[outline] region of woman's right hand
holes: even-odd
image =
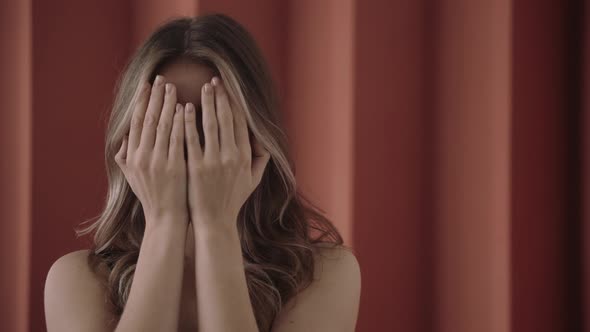
[[[187,226],[188,220],[187,195],[187,176],[186,163],[184,157],[184,107],[177,103],[176,87],[170,83],[165,84],[163,76],[157,75],[152,88],[148,82],[141,81],[131,103],[130,107],[133,112],[129,135],[124,138],[119,151],[115,156],[115,160],[123,172],[131,188],[140,201],[146,218],[146,228],[153,222],[164,220],[169,216]]]

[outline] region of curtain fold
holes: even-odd
[[[357,331],[474,332],[533,332],[590,331],[590,11],[590,0],[441,0],[387,1],[333,0],[239,1],[235,0],[109,1],[83,3],[72,0],[5,0],[0,3],[0,167],[0,331],[44,331],[43,290],[47,270],[60,255],[89,246],[88,239],[76,240],[72,227],[99,212],[106,188],[103,160],[104,120],[108,115],[115,81],[134,48],[160,23],[174,16],[222,12],[235,18],[253,33],[268,61],[282,98],[282,113],[301,188],[328,214],[355,252],[362,270],[362,292]]]
[[[580,232],[582,241],[582,250],[580,263],[582,272],[581,287],[579,291],[582,297],[581,301],[582,305],[580,309],[583,320],[584,327],[583,331],[590,332],[590,1],[584,1],[582,11],[583,19],[581,24],[582,34],[582,68],[580,68],[582,86],[580,87],[582,108],[580,125],[582,142],[579,146],[580,150],[582,166],[581,182],[583,195],[581,199],[582,213],[582,227]]]

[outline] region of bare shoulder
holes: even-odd
[[[318,245],[319,250],[315,257],[315,261],[316,267],[320,269],[319,274],[317,270],[315,276],[320,278],[322,269],[328,269],[330,273],[343,272],[347,272],[358,273],[360,277],[360,267],[357,259],[352,250],[346,247],[340,246],[333,247],[329,245]]]
[[[351,249],[343,247],[318,246],[319,250],[315,257],[314,277],[311,285],[302,291],[286,303],[277,317],[273,325],[272,332],[311,331],[354,331],[358,314],[361,288],[361,275],[359,262]]]
[[[84,329],[94,331],[108,331],[113,329],[108,325],[112,318],[107,310],[106,291],[100,277],[91,270],[88,264],[88,258],[89,250],[85,249],[68,253],[58,258],[49,269],[45,282],[44,295],[44,303],[47,331],[79,331]]]
[[[77,273],[87,274],[91,271],[88,265],[87,261],[90,250],[86,249],[82,249],[84,250],[79,250],[68,253],[58,258],[52,265],[49,271],[48,275],[52,273],[61,273],[66,272],[70,276],[72,272]],[[93,277],[93,275],[88,275],[89,277]]]

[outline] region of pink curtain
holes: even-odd
[[[51,264],[62,254],[89,246],[89,239],[76,240],[72,227],[100,212],[106,190],[103,160],[104,121],[108,115],[114,82],[132,51],[162,21],[172,16],[219,12],[233,16],[252,32],[267,58],[284,102],[283,112],[300,185],[332,219],[356,254],[362,268],[362,294],[357,331],[516,332],[590,331],[590,272],[589,266],[590,214],[590,116],[590,2],[582,0],[422,0],[414,1],[306,0],[270,1],[204,0],[144,1],[5,0],[0,3],[0,156],[0,330],[5,331],[44,331],[43,292],[45,278]]]

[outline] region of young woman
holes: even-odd
[[[360,272],[357,260],[329,220],[297,190],[292,159],[288,156],[286,139],[279,121],[278,102],[267,66],[251,35],[233,19],[222,14],[209,14],[193,18],[181,18],[169,21],[157,29],[138,50],[126,68],[116,88],[117,92],[107,130],[105,155],[109,185],[106,206],[93,224],[79,231],[79,235],[94,233],[94,247],[64,255],[53,264],[47,276],[45,288],[45,312],[48,331],[194,331],[307,331],[353,331],[356,324],[360,293]]]

